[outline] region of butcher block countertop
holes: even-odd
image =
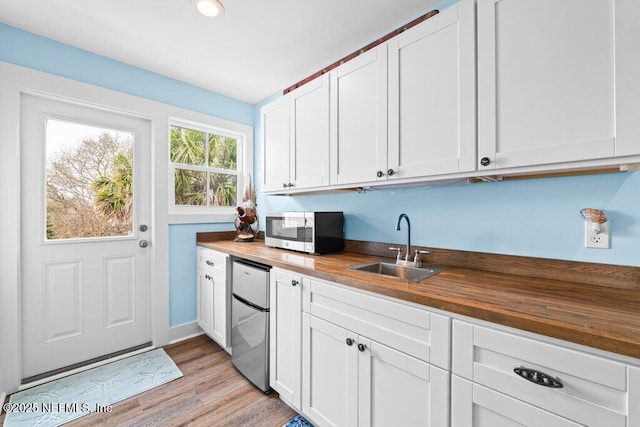
[[[505,262],[501,272],[490,271],[431,263],[436,260],[443,261],[443,256],[426,256],[423,261],[426,266],[445,268],[443,272],[417,283],[408,283],[402,279],[349,270],[349,266],[382,260],[394,262],[381,257],[351,252],[315,256],[265,246],[263,241],[243,243],[226,240],[203,242],[199,239],[198,245],[247,259],[348,286],[451,312],[640,359],[640,295],[639,268],[623,267],[616,273],[625,284],[618,286],[606,286],[509,273],[509,262]],[[577,263],[575,277],[578,277],[595,264]],[[570,266],[560,265],[559,271],[571,270]],[[510,263],[516,264],[518,257],[503,256],[509,260],[516,259]],[[617,281],[615,273],[609,281]],[[553,272],[554,265],[548,268]],[[544,269],[546,265],[537,266]]]

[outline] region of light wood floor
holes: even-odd
[[[111,413],[90,414],[66,425],[69,426],[92,426],[99,425],[122,426],[147,426],[151,425],[168,426],[192,425],[197,426],[249,426],[280,427],[297,414],[279,399],[277,393],[264,394],[247,381],[235,368],[231,363],[230,356],[215,343],[206,336],[201,336],[163,348],[182,372],[183,377],[113,405]],[[0,418],[0,426],[4,420],[4,413]]]

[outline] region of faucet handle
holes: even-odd
[[[421,261],[419,257],[420,254],[429,254],[431,253],[427,250],[420,250],[416,249],[415,251],[414,258],[414,263],[417,267],[421,266]]]
[[[397,251],[396,261],[399,261],[401,258],[402,248],[396,247],[389,247],[389,250]]]

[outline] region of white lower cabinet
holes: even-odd
[[[559,345],[552,344],[513,333],[460,321],[453,321],[452,405],[452,427],[475,426],[505,426],[516,425],[539,426],[563,426],[584,425],[594,427],[634,427],[640,425],[640,368]]]
[[[302,323],[301,319],[302,289],[302,276],[275,268],[271,270],[270,281],[270,386],[279,393],[281,399],[297,410],[301,411],[301,337]]]
[[[228,320],[230,296],[227,278],[228,264],[228,254],[201,247],[197,247],[198,259],[197,309],[197,322],[206,334],[228,351],[229,347],[229,324]]]
[[[453,375],[451,390],[452,394],[451,427],[466,427],[470,426],[481,427],[517,427],[521,426],[560,427],[578,426],[582,425],[563,418],[531,405]]]
[[[449,355],[450,319],[398,301],[394,301],[320,280],[303,277],[302,349],[302,412],[317,426],[389,426],[394,425],[445,426],[449,425]]]
[[[449,373],[434,366],[311,315],[303,313],[303,411],[319,426],[390,426],[395,425],[448,426]]]

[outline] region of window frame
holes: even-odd
[[[204,123],[170,116],[167,125],[167,156],[168,178],[168,211],[170,223],[210,223],[233,222],[235,218],[236,206],[203,206],[181,205],[175,204],[175,169],[184,169],[188,170],[236,175],[236,195],[237,205],[241,204],[245,186],[253,169],[253,127],[212,117],[211,123]],[[171,162],[170,146],[171,142],[171,126],[179,127],[201,132],[233,138],[237,141],[236,171],[208,166],[189,165]],[[208,144],[208,138],[205,137],[205,150]]]

